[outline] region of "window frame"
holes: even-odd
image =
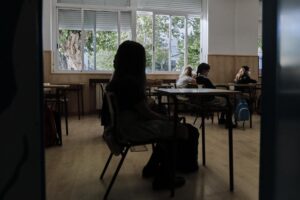
[[[201,45],[201,35],[202,29],[201,22],[202,18],[201,11],[198,13],[192,13],[186,14],[186,12],[176,11],[172,11],[153,9],[140,9],[136,7],[131,5],[128,7],[123,7],[91,5],[58,3],[57,4],[57,0],[53,5],[53,21],[56,23],[52,23],[52,34],[55,35],[51,37],[52,39],[53,54],[52,59],[51,73],[56,74],[112,74],[113,70],[109,71],[105,70],[84,70],[82,67],[82,70],[61,70],[57,68],[58,62],[58,38],[59,34],[58,17],[58,9],[67,10],[81,10],[81,26],[82,36],[84,39],[85,33],[83,29],[84,11],[91,11],[118,12],[118,18],[117,22],[118,28],[118,45],[120,44],[121,30],[120,24],[120,20],[121,12],[131,12],[131,32],[132,40],[136,41],[136,17],[138,11],[152,12],[153,26],[153,48],[155,44],[155,15],[168,15],[170,18],[170,27],[171,25],[171,16],[180,16],[185,17],[185,32],[184,47],[185,51],[184,60],[184,65],[186,66],[188,58],[188,50],[187,46],[188,40],[188,28],[187,23],[188,17],[200,17],[200,44]],[[155,68],[155,60],[154,49],[152,49],[153,56],[152,57],[152,72],[145,72],[148,74],[178,74],[181,72],[175,71],[153,71]],[[202,47],[200,46],[200,50],[199,61],[201,60]],[[169,47],[169,63],[171,62],[170,57],[171,51]],[[85,41],[86,40],[82,39],[82,48],[85,44]],[[84,51],[82,51],[81,59],[84,61],[83,58]],[[171,41],[171,36],[169,39],[169,46]],[[84,65],[83,61],[82,65]],[[168,31],[171,32],[171,30]]]

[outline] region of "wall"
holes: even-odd
[[[235,75],[238,71],[242,65],[254,66],[258,66],[258,60],[257,56],[237,55],[209,55],[208,58],[208,63],[210,64],[211,68],[209,75],[211,80],[215,83],[226,83],[233,82]],[[258,67],[252,67],[251,70],[251,77],[257,80],[258,80]]]
[[[228,82],[232,82],[236,73],[242,65],[247,65],[251,67],[252,77],[258,81],[258,64],[257,47],[258,31],[259,9],[259,4],[258,0],[208,0],[208,18],[209,22],[208,29],[209,40],[208,49],[208,62],[211,66],[210,76],[213,81],[219,83]]]
[[[43,13],[42,11],[43,17],[42,21],[43,25],[42,29],[43,37],[43,49],[46,50],[51,50],[51,35],[52,37],[51,28],[51,22],[52,24],[51,17],[51,9],[50,9],[52,6],[51,0],[43,0]]]
[[[235,17],[235,54],[238,55],[257,55],[257,48],[258,32],[259,10],[259,4],[258,0],[236,0]]]
[[[208,18],[209,24],[208,29],[209,39],[208,54],[235,55],[234,47],[235,39],[234,41],[235,35],[235,0],[208,0]]]

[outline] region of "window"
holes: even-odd
[[[58,34],[57,56],[58,64],[58,70],[82,70],[82,52],[81,43],[82,39],[81,22],[81,10],[58,10],[59,25]]]
[[[155,46],[154,50],[155,60],[155,71],[171,71],[170,65],[169,61],[170,61],[169,51],[170,41],[170,36],[169,31],[170,33],[170,17],[166,15],[156,15],[155,18]]]
[[[136,28],[137,34],[137,41],[141,43],[146,48],[147,59],[146,68],[147,72],[172,71],[180,71],[185,65],[190,65],[194,68],[196,68],[200,61],[200,17],[193,17],[176,15],[154,14],[151,12],[147,12],[137,11],[137,24]]]
[[[200,61],[200,18],[198,17],[189,17],[188,20],[188,59],[187,63],[193,67],[195,70],[198,65],[199,65]]]
[[[113,60],[119,44],[126,40],[135,40],[143,45],[146,50],[146,72],[168,72],[181,71],[182,67],[189,65],[196,67],[200,61],[200,19],[199,15],[195,15],[191,16],[186,14],[190,9],[191,13],[199,12],[199,4],[198,0],[188,0],[184,2],[178,1],[174,2],[170,0],[161,0],[159,3],[154,0],[137,0],[137,7],[131,7],[129,0],[57,0],[56,7],[57,17],[56,33],[56,37],[54,41],[57,46],[54,69],[55,72],[67,71],[85,72],[102,71],[113,71]],[[137,11],[136,9],[142,8],[150,11]],[[170,11],[166,11],[169,7]]]
[[[136,29],[137,34],[136,38],[137,42],[141,43],[144,47],[146,51],[146,71],[152,71],[152,67],[153,51],[153,20],[152,13],[150,12],[138,12],[137,16]]]
[[[78,10],[72,10],[58,9],[58,35],[57,48],[58,46],[57,55],[57,66],[56,70],[88,71],[93,71],[97,70],[106,71],[111,71],[113,68],[113,59],[120,42],[130,39],[132,38],[131,29],[131,12],[125,12]]]
[[[84,19],[92,19],[88,21],[83,24],[90,24],[91,27],[93,27],[92,31],[88,29],[84,29],[85,33],[88,32],[92,32],[86,39],[84,43],[85,43],[85,50],[84,61],[89,55],[93,55],[94,60],[93,58],[92,62],[94,67],[84,68],[87,70],[109,70],[113,68],[113,59],[118,46],[118,13],[116,12],[89,11],[85,11],[85,16],[91,16]],[[87,48],[92,46],[94,48]]]

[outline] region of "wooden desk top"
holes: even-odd
[[[216,89],[198,88],[170,88],[166,89],[156,89],[156,91],[163,94],[176,95],[231,95],[236,94],[241,92],[237,91],[228,90]]]
[[[236,86],[243,87],[252,87],[261,86],[261,83],[251,83],[245,84],[229,83],[218,83],[214,85],[217,87],[219,87],[217,86],[222,87]]]
[[[43,86],[45,88],[55,88],[60,89],[69,88],[70,86],[71,85],[63,84],[65,85],[59,84],[54,84],[44,83]]]

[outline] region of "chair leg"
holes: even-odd
[[[106,200],[113,185],[115,180],[122,165],[125,158],[130,147],[126,147],[124,153],[122,153],[122,157],[113,176],[108,188],[107,189],[106,193],[105,194],[103,199]]]
[[[113,155],[113,153],[110,153],[110,155],[108,159],[102,172],[100,178],[102,180],[104,175],[111,160]]]
[[[68,135],[68,108],[67,103],[66,96],[64,96],[64,111],[65,117],[64,115],[65,119],[66,131],[66,135]]]
[[[196,116],[194,120],[193,124],[194,126],[198,118],[198,116]]]

